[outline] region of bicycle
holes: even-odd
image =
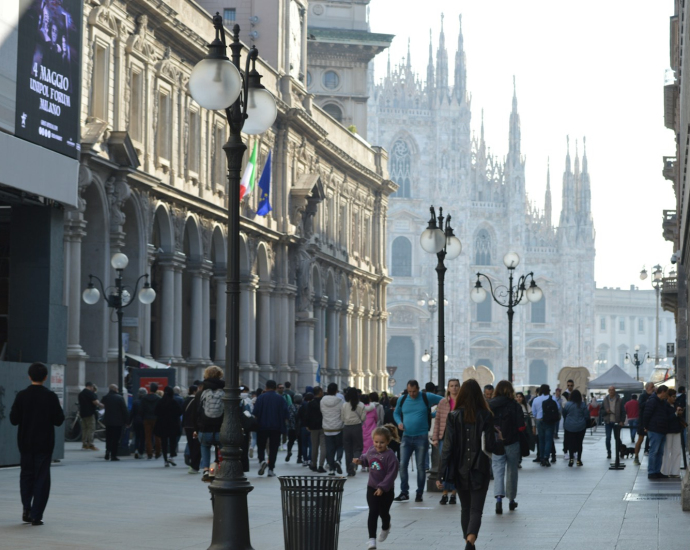
[[[65,441],[70,442],[80,441],[82,433],[81,420],[81,416],[79,410],[79,404],[75,402],[74,407],[75,411],[65,419]],[[105,442],[105,427],[100,418],[97,418],[96,428],[94,432],[94,437],[100,441]]]

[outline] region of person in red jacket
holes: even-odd
[[[624,406],[626,414],[628,426],[630,427],[631,443],[635,443],[635,436],[637,432],[637,428],[639,419],[639,407],[638,396],[635,394],[633,394],[628,402],[626,402]]]

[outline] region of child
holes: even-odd
[[[358,459],[353,459],[353,464],[359,464],[369,469],[369,477],[367,485],[367,502],[369,506],[368,528],[370,537],[366,549],[376,549],[376,534],[378,518],[381,517],[382,523],[382,530],[378,541],[383,542],[390,532],[391,526],[390,510],[394,497],[394,484],[398,473],[399,463],[394,453],[388,447],[391,440],[399,442],[397,427],[393,424],[387,424],[372,431],[373,446]]]

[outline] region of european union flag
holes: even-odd
[[[320,384],[321,382],[321,366],[319,363],[318,365],[315,379],[317,384]]]
[[[257,211],[257,215],[264,216],[268,214],[272,209],[269,199],[270,192],[271,170],[271,161],[272,153],[270,150],[267,159],[258,184],[260,192],[260,198]]]

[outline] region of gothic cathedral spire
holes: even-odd
[[[586,138],[583,136],[583,150],[582,169],[580,189],[579,188],[580,196],[580,211],[579,213],[582,221],[588,223],[591,219],[591,190],[590,177],[588,171],[588,165],[586,153]]]
[[[567,143],[566,166],[563,176],[562,197],[562,207],[559,225],[564,231],[569,227],[574,225],[575,221],[574,217],[575,215],[576,203],[574,175],[571,169],[571,162],[569,146],[569,136],[567,136]]]
[[[454,83],[454,95],[459,105],[465,101],[466,93],[466,59],[464,49],[464,42],[462,30],[462,17],[461,13],[459,17],[460,27],[458,38],[458,46],[455,58]]]
[[[515,82],[515,76],[513,76],[514,91],[512,103],[512,109],[510,117],[509,146],[508,160],[516,164],[520,162],[520,143],[521,139],[520,124],[520,118],[517,109],[517,100]]]
[[[436,85],[439,95],[439,102],[446,98],[448,91],[448,57],[445,42],[443,23],[444,16],[442,12],[441,17],[441,29],[439,37],[439,44],[436,56]]]
[[[429,97],[430,108],[433,104],[434,75],[433,45],[432,40],[432,31],[430,28],[429,35],[429,54],[427,70],[426,88],[428,99]]]
[[[550,229],[552,222],[552,198],[550,184],[550,160],[547,156],[547,180],[545,196],[545,210],[544,208],[546,225]]]

